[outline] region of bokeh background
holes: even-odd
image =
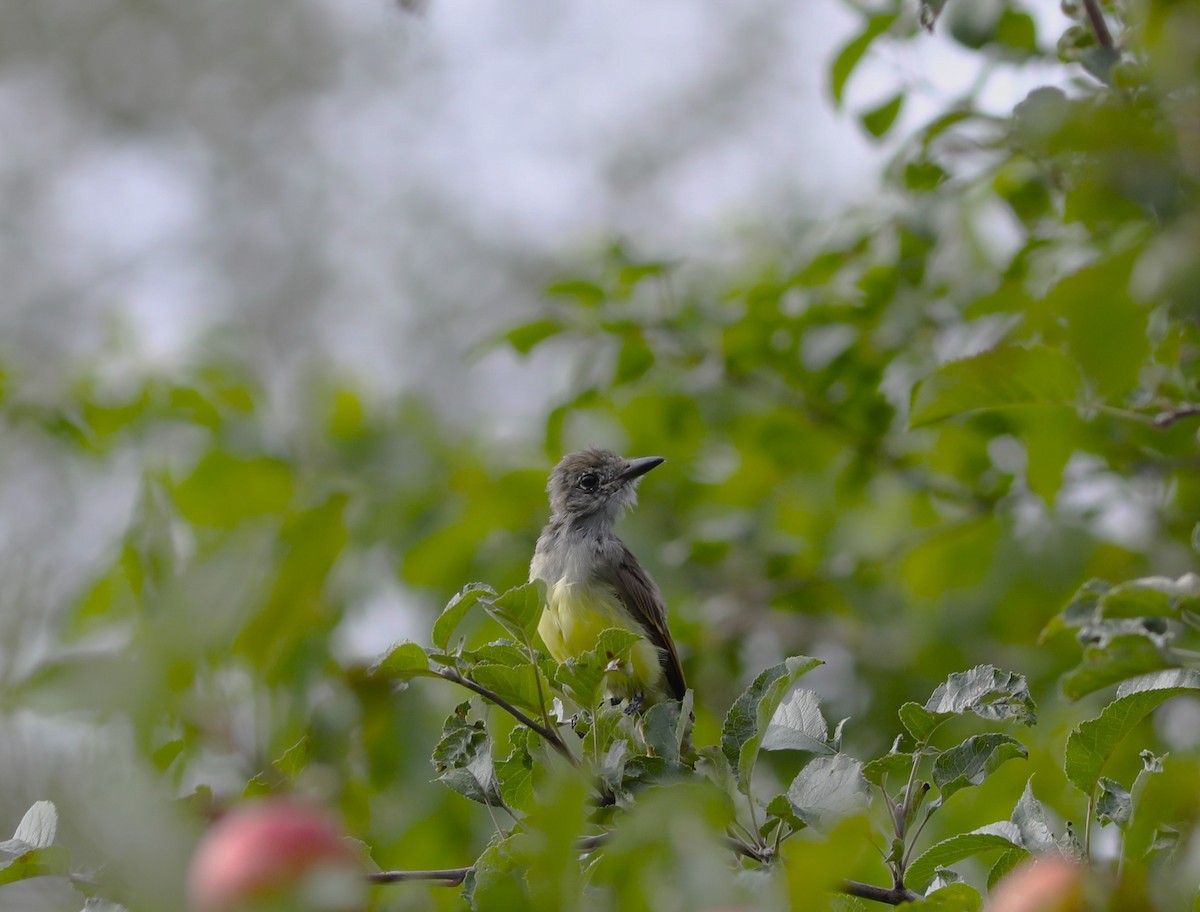
[[[384,868],[467,865],[489,837],[486,814],[427,780],[441,718],[463,695],[423,682],[396,696],[363,670],[394,639],[425,641],[435,613],[466,583],[520,584],[545,513],[544,477],[562,452],[593,443],[669,460],[643,483],[641,505],[621,531],[664,587],[698,709],[698,741],[713,741],[726,707],[760,668],[796,652],[827,661],[810,679],[833,719],[851,716],[846,748],[866,757],[887,749],[904,699],[922,700],[946,674],[986,661],[1029,675],[1037,696],[1052,695],[1074,647],[1035,641],[1083,579],[1186,571],[1197,495],[1193,431],[1040,407],[908,430],[909,391],[935,365],[1011,340],[1066,346],[1106,403],[1149,409],[1164,390],[1189,391],[1193,331],[1157,332],[1191,241],[1194,167],[1131,134],[1122,167],[1169,180],[1095,181],[1065,221],[1053,179],[1011,135],[1011,111],[1037,85],[1088,93],[1098,84],[1055,46],[1071,21],[1056,4],[951,3],[934,35],[918,29],[916,6],[816,3],[429,3],[415,10],[377,0],[39,1],[0,8],[0,275],[0,694],[0,831],[37,798],[54,798],[80,865],[101,865],[132,909],[164,907],[200,825],[179,808],[293,785],[336,804]],[[1115,250],[1156,205],[1155,235],[1047,309],[1033,306],[1064,275]],[[379,895],[379,908],[454,907],[453,892],[412,887]],[[63,883],[14,886],[31,908],[78,909],[78,897]],[[1049,768],[1071,715],[1051,715],[1029,765]],[[1167,727],[1180,745],[1196,739],[1197,712],[1184,704]],[[856,36],[887,32],[858,63],[841,53]],[[1140,261],[1143,298],[1095,293],[1128,282]],[[993,785],[999,810],[1026,767]],[[1066,789],[1047,772],[1049,797]]]

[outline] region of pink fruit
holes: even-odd
[[[222,817],[203,837],[192,860],[188,878],[189,907],[194,912],[235,912],[266,907],[352,909],[362,900],[361,867],[351,847],[343,840],[341,831],[319,808],[287,800],[270,800],[241,806]]]

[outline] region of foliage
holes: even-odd
[[[793,245],[716,272],[640,258],[618,243],[586,272],[551,283],[542,310],[490,346],[577,364],[572,389],[546,416],[544,456],[600,439],[631,452],[668,454],[623,533],[665,588],[692,693],[635,715],[601,700],[604,669],[636,641],[627,631],[608,630],[593,652],[560,666],[547,657],[535,634],[542,593],[521,581],[544,509],[544,466],[449,425],[416,400],[379,404],[347,381],[314,380],[306,412],[285,428],[249,367],[211,356],[170,377],[106,380],[85,371],[75,387],[50,399],[6,375],[0,403],[9,436],[105,478],[135,460],[140,475],[127,529],[107,561],[71,596],[35,605],[51,636],[16,629],[5,648],[0,697],[12,720],[61,723],[72,746],[100,739],[98,753],[20,799],[29,810],[0,850],[0,892],[39,877],[70,883],[68,907],[182,908],[183,867],[204,819],[240,797],[301,790],[337,806],[380,867],[439,873],[475,909],[860,908],[860,899],[968,910],[1028,855],[1078,860],[1110,909],[1176,909],[1194,901],[1196,731],[1171,711],[1197,695],[1197,385],[1200,219],[1197,212],[1200,16],[1190,4],[1063,2],[1070,24],[1052,40],[1018,2],[864,6],[859,31],[831,60],[832,102],[856,109],[855,71],[881,47],[931,42],[924,25],[986,60],[985,76],[1036,65],[1054,76],[1001,117],[983,108],[986,79],[895,146],[877,203],[801,229]],[[346,645],[357,617],[383,591],[423,619],[411,636],[370,660]],[[464,901],[455,890],[380,884],[373,908],[455,908]],[[888,141],[903,123],[911,88],[856,111],[869,136]]]

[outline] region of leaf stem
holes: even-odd
[[[1105,48],[1114,48],[1114,42],[1097,0],[1083,0],[1083,5],[1098,42]]]
[[[577,769],[581,768],[578,760],[554,729],[537,722],[495,693],[451,669],[442,669],[435,672],[439,676],[469,689],[510,714],[522,724],[536,732],[556,751],[571,763]]]

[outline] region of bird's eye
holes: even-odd
[[[593,492],[599,487],[599,479],[596,473],[590,472],[586,472],[580,478],[578,484],[581,489],[586,492]]]

